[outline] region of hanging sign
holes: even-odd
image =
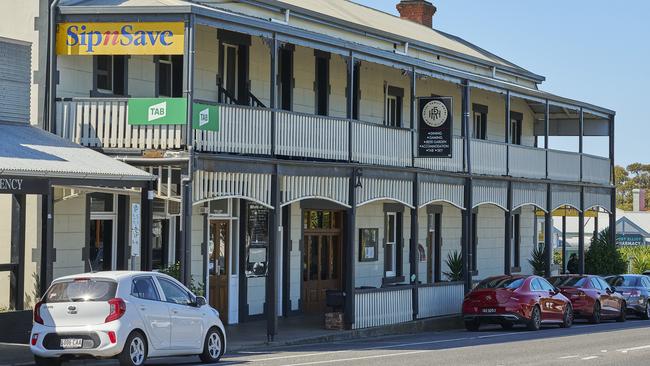
[[[453,123],[453,99],[450,97],[427,97],[425,98],[418,98],[418,109],[419,113],[418,124],[418,157],[425,158],[452,158],[452,145],[453,141],[452,137]]]
[[[193,128],[198,130],[211,131],[215,132],[219,131],[220,124],[220,120],[219,107],[217,106],[199,103],[194,103],[193,108]]]
[[[122,23],[100,22],[76,22],[74,23],[61,23],[57,25],[56,48],[58,55],[184,55],[184,35],[185,27],[184,22],[136,22]]]
[[[634,246],[645,245],[645,238],[640,234],[617,234],[616,237],[616,242],[618,245],[629,246]]]
[[[183,98],[133,98],[128,100],[128,123],[131,125],[184,125],[186,120],[187,99]]]

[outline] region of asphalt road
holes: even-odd
[[[608,322],[596,325],[578,323],[568,330],[555,327],[547,327],[536,333],[517,328],[507,331],[493,327],[474,333],[461,330],[433,332],[341,342],[276,348],[267,350],[231,353],[226,355],[218,365],[285,366],[331,365],[367,365],[376,366],[398,365],[402,366],[421,365],[575,365],[650,365],[650,321],[631,319],[624,323]],[[148,360],[147,365],[200,365],[197,357]],[[116,361],[75,361],[69,365],[117,365]]]

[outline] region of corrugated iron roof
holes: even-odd
[[[105,179],[115,180],[146,181],[151,180],[153,176],[139,169],[87,148],[78,145],[25,123],[0,123],[0,176],[34,176],[58,178]]]

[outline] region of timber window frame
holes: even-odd
[[[389,127],[398,128],[403,128],[403,114],[404,92],[403,88],[396,87],[385,84],[385,97],[384,104],[385,108],[384,113],[384,125]]]
[[[522,138],[523,118],[523,114],[516,112],[510,112],[510,133],[509,140],[510,144],[518,145],[522,145]]]
[[[183,97],[183,55],[161,55],[159,56],[154,56],[154,60],[156,67],[156,89],[155,93],[157,97],[179,98]]]
[[[403,233],[403,222],[404,218],[403,213],[403,206],[398,204],[385,204],[384,207],[384,253],[384,267],[382,283],[385,284],[399,283],[404,281],[403,270],[403,250],[404,246]]]
[[[93,87],[90,93],[90,97],[128,97],[128,72],[129,56],[121,55],[98,55],[93,57]]]
[[[480,140],[487,140],[487,132],[488,124],[487,119],[488,111],[488,107],[483,105],[477,104],[473,104],[473,119],[472,138]]]
[[[325,116],[329,116],[329,109],[331,88],[330,83],[330,65],[331,53],[318,50],[315,50],[314,53],[315,58],[314,61],[314,105],[315,115]]]

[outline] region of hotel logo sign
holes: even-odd
[[[184,22],[142,22],[122,23],[100,22],[77,22],[75,23],[61,23],[57,25],[56,45],[57,55],[180,55],[184,53],[184,37],[185,27]]]
[[[418,157],[425,158],[451,158],[452,154],[453,106],[453,101],[451,97],[427,97],[418,99],[419,122],[418,127]]]

